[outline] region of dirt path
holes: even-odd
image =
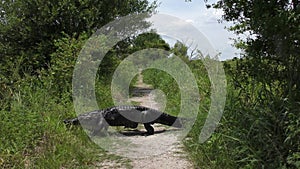
[[[136,134],[131,135],[127,133],[129,136],[124,136],[124,140],[128,141],[135,146],[130,147],[130,151],[121,148],[115,153],[118,155],[125,156],[131,161],[130,164],[134,169],[189,169],[193,168],[192,164],[188,161],[186,155],[182,149],[181,141],[177,139],[178,129],[158,124],[154,124],[155,134],[147,137]],[[130,100],[134,102],[139,102],[141,105],[153,108],[159,110],[163,110],[165,106],[163,102],[159,104],[154,99],[156,94],[160,94],[160,91],[152,90],[151,87],[143,83],[141,74],[136,85],[133,91],[133,96]],[[111,163],[109,160],[104,163],[102,163],[101,168],[115,168],[119,169],[128,168],[132,168],[115,163]],[[138,131],[145,131],[142,126]]]

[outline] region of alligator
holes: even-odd
[[[173,116],[157,110],[142,106],[136,106],[126,105],[124,106],[116,106],[105,109],[92,111],[87,113],[81,114],[77,117],[72,119],[67,119],[63,121],[67,125],[82,125],[86,129],[90,130],[92,136],[99,135],[102,131],[107,132],[108,126],[123,126],[126,128],[137,128],[139,123],[143,124],[147,132],[142,135],[154,135],[154,129],[151,125],[155,123],[171,126],[178,128],[182,128],[181,118]]]

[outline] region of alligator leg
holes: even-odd
[[[154,129],[151,125],[150,123],[144,123],[144,126],[147,131],[145,134],[148,135],[153,135],[154,133]]]
[[[104,118],[101,118],[99,121],[99,122],[95,128],[92,132],[91,135],[94,136],[98,135],[99,136],[106,135],[107,133],[108,125]]]

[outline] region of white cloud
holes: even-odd
[[[220,59],[223,60],[234,57],[238,50],[234,48],[231,44],[228,44],[230,38],[236,37],[234,34],[224,29],[225,26],[229,28],[230,24],[226,22],[220,23],[217,21],[222,18],[223,12],[222,10],[212,9],[208,9],[206,8],[203,0],[194,0],[191,2],[186,2],[183,0],[161,0],[161,5],[158,9],[159,12],[162,13],[175,16],[184,20],[189,23],[193,25],[208,39],[214,48],[222,53]],[[172,21],[169,21],[164,24],[166,24]],[[184,24],[182,23],[176,23],[179,24]]]
[[[195,23],[195,21],[191,19],[188,19],[184,21],[187,21],[185,22],[191,23]]]

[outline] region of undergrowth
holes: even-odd
[[[25,70],[20,67],[23,61],[23,57],[17,62],[1,63],[0,78],[0,127],[0,168],[89,168],[97,166],[101,161],[115,157],[107,154],[103,149],[93,143],[81,127],[77,127],[67,128],[62,121],[67,118],[72,118],[76,116],[73,103],[71,87],[72,85],[72,74],[75,61],[84,38],[77,41],[71,37],[67,37],[55,42],[59,49],[52,54],[53,58],[51,68],[47,70],[40,70],[32,74],[27,74]],[[97,82],[96,87],[96,95],[99,100],[99,107],[102,108],[112,105],[112,100],[110,94],[110,84]]]
[[[59,168],[63,167],[68,168],[77,168],[91,165],[97,160],[95,154],[96,154],[102,151],[90,141],[86,134],[79,128],[74,130],[69,130],[62,122],[64,118],[74,117],[72,102],[61,100],[50,95],[46,88],[35,87],[26,84],[19,86],[19,90],[14,92],[10,104],[10,108],[2,108],[0,115],[1,119],[0,123],[1,127],[0,138],[1,149],[0,154],[0,158],[1,168],[32,168],[36,167],[45,168]]]
[[[236,69],[236,61],[232,61],[224,62],[227,78],[227,98],[223,116],[217,128],[210,138],[204,143],[199,143],[199,135],[203,126],[210,107],[210,84],[205,68],[200,61],[187,61],[187,63],[196,77],[200,93],[200,104],[198,116],[196,121],[184,142],[185,147],[191,158],[196,168],[263,168],[300,168],[299,157],[299,109],[300,103],[282,96],[285,86],[281,86],[280,82],[276,81],[269,83],[262,82],[254,78],[246,75],[249,73]],[[179,92],[173,87],[175,82],[173,78],[162,71],[154,70],[147,70],[144,74],[147,83],[159,88],[164,91],[168,98],[167,109],[174,109],[178,112],[180,109],[180,97],[177,97]]]

